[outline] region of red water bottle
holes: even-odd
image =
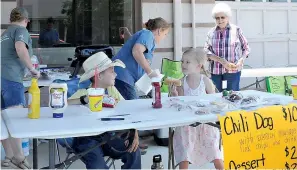
[[[154,82],[153,80],[152,84],[153,88],[152,86],[152,94],[153,102],[152,104],[153,108],[162,108],[161,97],[161,89],[160,82]]]

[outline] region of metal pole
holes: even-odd
[[[170,129],[171,141],[171,157],[172,169],[175,169],[175,160],[174,155],[173,140],[173,134],[174,132],[172,128],[170,128],[171,130]]]
[[[33,169],[38,169],[38,139],[33,139]]]
[[[168,169],[171,169],[171,134],[170,131],[171,133],[171,128],[169,128],[168,144]]]
[[[55,154],[56,156],[55,151],[55,147],[56,149],[55,144],[55,139],[50,139],[49,142],[49,169],[55,169]]]

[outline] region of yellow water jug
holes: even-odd
[[[38,83],[36,78],[32,78],[31,87],[30,85],[28,96],[28,118],[32,119],[36,119],[40,118],[40,90],[38,86]]]

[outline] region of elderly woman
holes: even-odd
[[[212,11],[212,15],[216,22],[216,26],[209,31],[207,35],[207,38],[204,49],[207,54],[210,61],[210,69],[213,81],[217,88],[221,93],[222,89],[222,83],[225,79],[227,82],[227,90],[231,90],[238,91],[239,87],[241,72],[245,59],[249,56],[250,50],[248,43],[241,30],[239,27],[230,23],[230,18],[232,13],[230,8],[227,4],[219,3],[215,5]]]
[[[27,11],[23,8],[16,8],[11,11],[10,18],[11,25],[2,33],[1,38],[1,110],[11,108],[20,108],[24,107],[25,103],[25,98],[23,82],[25,67],[29,70],[33,77],[38,78],[40,74],[33,66],[30,58],[33,54],[32,47],[32,41],[28,32],[26,28],[29,22],[29,16]],[[2,141],[6,156],[4,161],[2,162],[2,166],[12,168],[29,169],[31,168],[24,155],[22,150],[21,139],[11,138]]]

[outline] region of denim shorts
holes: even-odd
[[[1,110],[11,107],[16,106],[20,106],[20,105],[24,106],[26,105],[26,101],[24,92],[25,89],[22,83],[10,81],[3,78],[1,78]]]

